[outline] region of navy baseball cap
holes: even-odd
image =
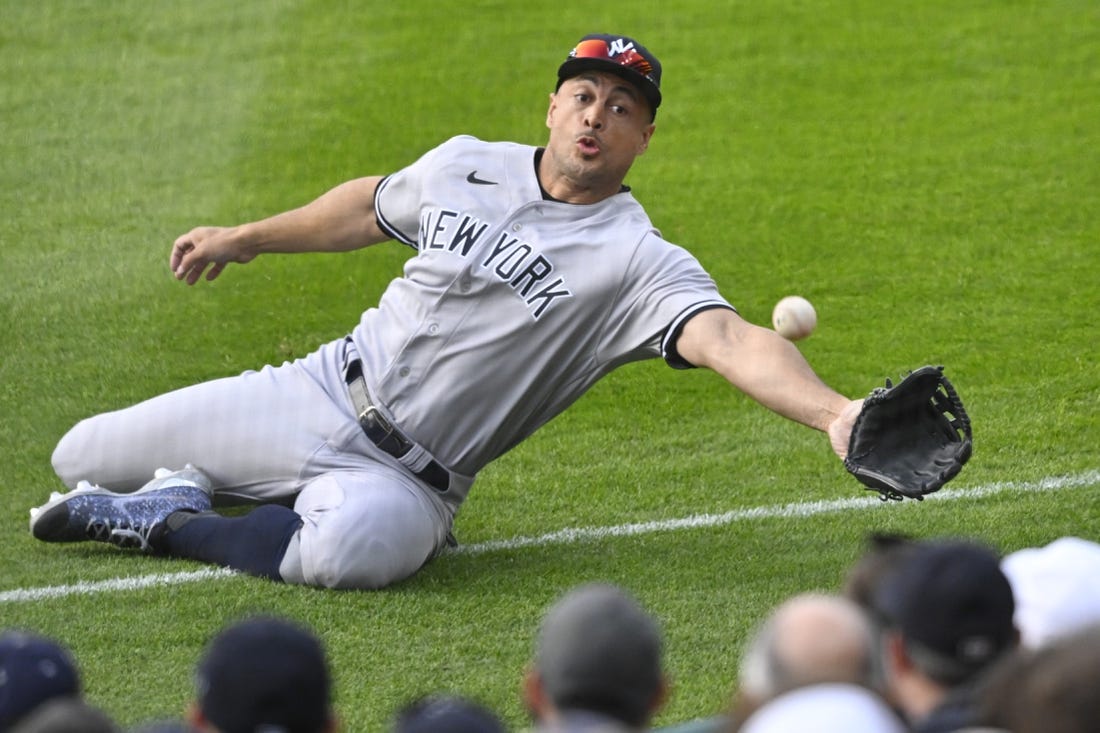
[[[72,657],[62,645],[52,639],[18,631],[9,631],[0,636],[0,731],[5,730],[43,703],[56,698],[76,696],[80,693],[80,677]]]
[[[506,733],[506,727],[495,713],[478,703],[460,696],[441,695],[422,698],[410,704],[399,711],[392,727],[392,733]]]
[[[638,42],[629,37],[610,34],[589,34],[582,38],[559,68],[557,88],[566,80],[586,71],[604,71],[616,74],[630,82],[640,90],[647,100],[654,115],[662,100],[660,88],[661,74],[661,65],[657,58]]]
[[[197,668],[197,703],[204,717],[222,733],[252,733],[259,730],[283,733],[321,733],[331,720],[331,678],[323,648],[319,640],[309,631],[287,620],[260,616],[241,621],[227,627],[211,641]]]
[[[885,625],[900,632],[910,652],[933,677],[952,684],[971,678],[1017,644],[1018,634],[1014,625],[1015,602],[1009,581],[1001,569],[998,555],[987,547],[966,540],[945,540],[919,544],[883,582],[875,597],[875,607]]]

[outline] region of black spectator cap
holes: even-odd
[[[884,623],[900,632],[911,652],[923,658],[926,667],[946,681],[960,682],[970,678],[1016,644],[1018,637],[1013,621],[1015,606],[1012,589],[1000,566],[998,555],[988,548],[970,541],[949,540],[923,543],[885,579],[875,597],[875,607]]]
[[[197,668],[197,700],[203,715],[222,733],[317,733],[325,728],[331,716],[331,681],[324,651],[319,640],[307,630],[287,620],[265,617],[255,617],[228,626],[211,641]]]

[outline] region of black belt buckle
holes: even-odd
[[[359,423],[370,440],[383,450],[396,458],[401,458],[412,449],[412,444],[400,434],[372,403],[359,417]]]
[[[370,425],[380,427],[384,432],[383,439],[394,435],[394,429],[392,425],[382,414],[374,404],[370,404],[358,417],[360,423],[365,429]]]
[[[380,449],[399,460],[413,448],[413,444],[392,424],[370,400],[362,376],[360,361],[356,360],[349,364],[345,373],[345,380],[353,390],[353,400],[357,399],[354,395],[355,383],[359,383],[366,406],[357,417],[359,423],[366,436]],[[425,467],[413,473],[441,493],[449,491],[450,473],[435,460],[431,460]]]
[[[360,418],[360,424],[365,434],[377,447],[394,457],[400,460],[414,445],[401,435],[372,405]],[[431,460],[425,467],[413,473],[418,477],[443,494],[448,491],[450,482],[450,473],[435,460]]]

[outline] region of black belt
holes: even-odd
[[[359,360],[350,363],[345,373],[345,379],[355,407],[359,423],[367,437],[379,448],[390,455],[399,459],[406,455],[415,445],[384,417],[370,399]],[[443,466],[433,459],[422,468],[412,473],[440,492],[446,492],[449,488],[450,474]]]

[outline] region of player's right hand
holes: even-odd
[[[188,285],[194,285],[204,274],[207,281],[217,278],[229,262],[245,263],[251,260],[255,255],[246,254],[239,245],[233,228],[205,226],[196,228],[176,239],[171,250],[170,267],[177,280],[185,280]]]

